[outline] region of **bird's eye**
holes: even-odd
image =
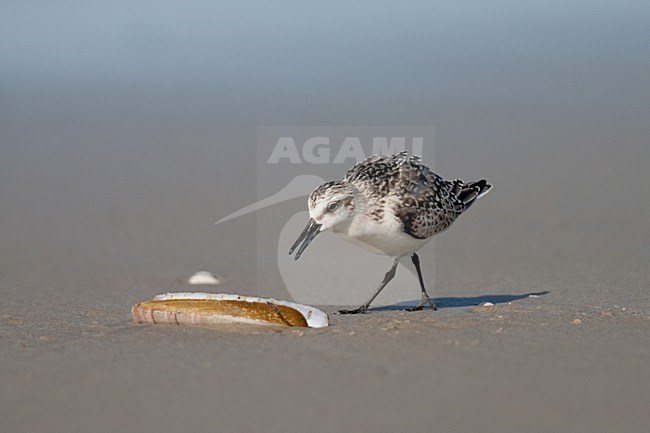
[[[327,211],[331,212],[335,211],[338,206],[339,202],[331,202],[333,203],[329,203],[327,207]]]

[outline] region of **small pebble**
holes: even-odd
[[[570,323],[577,325],[578,325],[582,323],[580,319],[576,319]]]
[[[494,306],[494,304],[490,302],[486,302],[481,305],[484,307],[490,307]]]
[[[192,275],[188,280],[189,284],[200,285],[200,284],[211,285],[215,285],[221,283],[216,276],[209,272],[203,271],[199,271]]]
[[[540,296],[538,295],[533,294],[529,295],[529,298],[537,298]]]

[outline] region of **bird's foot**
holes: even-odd
[[[341,309],[343,310],[338,310],[338,313],[341,314],[365,314],[367,311],[368,307],[366,306],[360,306],[359,308],[351,310]]]
[[[425,306],[426,305],[430,306],[433,311],[437,310],[437,307],[427,295],[423,294],[422,299],[418,305],[414,307],[407,308],[405,311],[411,312],[423,310]]]

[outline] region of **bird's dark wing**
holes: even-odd
[[[403,153],[384,156],[373,156],[357,164],[348,171],[344,180],[352,183],[367,196],[372,194],[382,196],[392,205],[395,216],[402,221],[404,232],[415,238],[426,239],[444,230],[479,197],[492,187],[484,180],[466,184],[461,180],[446,180],[421,163],[421,158]],[[383,212],[383,199],[376,211]]]

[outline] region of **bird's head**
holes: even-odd
[[[355,194],[356,190],[349,182],[341,181],[324,183],[313,191],[309,198],[308,205],[310,217],[312,219],[321,226],[320,231],[330,230],[335,232],[341,230],[349,223],[355,208]]]
[[[296,254],[295,259],[297,260],[308,245],[320,232],[330,230],[336,232],[341,231],[350,224],[355,211],[355,198],[357,194],[356,188],[346,181],[334,181],[321,185],[313,191],[308,200],[308,206],[310,217],[308,224],[290,250],[289,255],[301,244]]]

